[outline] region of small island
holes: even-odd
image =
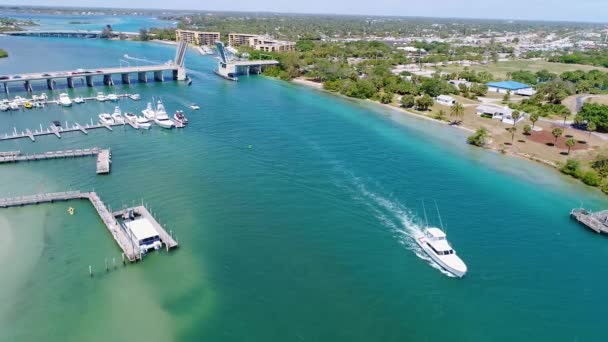
[[[38,24],[30,19],[19,19],[4,17],[0,17],[0,32],[15,31],[20,31],[25,30],[21,27],[28,26],[38,26]]]
[[[0,50],[0,58],[4,58],[8,57],[8,53],[5,50],[1,49]]]

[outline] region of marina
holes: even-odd
[[[132,208],[127,208],[116,213],[111,213],[96,192],[69,191],[65,192],[49,193],[0,199],[0,208],[5,208],[18,207],[46,203],[75,200],[88,200],[93,205],[108,231],[121,249],[124,257],[130,262],[135,262],[143,259],[144,254],[137,244],[131,237],[127,228],[116,219],[116,217],[122,215],[128,210],[133,210],[142,219],[147,221],[157,232],[161,243],[164,244],[167,251],[178,246],[178,242],[168,233],[164,229],[147,209],[143,205]]]

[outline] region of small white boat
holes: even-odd
[[[8,103],[9,109],[12,110],[19,110],[19,104],[13,101],[12,101]]]
[[[108,100],[108,99],[103,92],[98,92],[96,98],[96,100],[100,102],[104,102]]]
[[[152,106],[152,103],[148,102],[147,105],[146,109],[142,110],[142,113],[146,119],[152,120],[154,119],[156,115],[155,111]]]
[[[194,110],[198,110],[201,108],[197,105],[193,104],[194,105],[189,106],[190,109]]]
[[[43,108],[45,107],[44,103],[40,102],[35,102],[32,104],[34,108]]]
[[[140,100],[140,95],[138,94],[130,94],[129,97],[132,100]]]
[[[8,111],[10,108],[8,104],[3,103],[1,104],[0,105],[0,111]]]
[[[125,124],[124,117],[123,119],[122,113],[120,107],[116,106],[113,115],[112,113],[112,117],[115,123],[120,124]]]
[[[124,115],[127,121],[133,123],[133,124],[137,124],[137,116],[135,114],[127,112]]]
[[[457,255],[446,239],[446,234],[441,229],[434,227],[429,227],[420,232],[416,233],[414,237],[419,246],[438,264],[443,268],[452,274],[458,277],[463,277],[467,271],[467,267],[465,264]]]
[[[164,118],[168,119],[168,115],[163,104],[161,100],[158,100],[157,103],[155,112],[156,118],[158,118],[162,120],[166,119]]]
[[[99,115],[99,122],[103,125],[112,125],[114,124],[114,120],[110,114],[106,113],[103,113]]]
[[[15,96],[14,100],[12,101],[14,102],[19,106],[23,105],[26,100],[27,99],[20,97],[22,96]]]
[[[145,129],[149,129],[151,126],[151,125],[148,119],[144,118],[146,117],[137,116],[137,121],[136,121],[139,128]]]
[[[46,93],[42,93],[41,95],[34,95],[32,96],[32,100],[36,101],[40,101],[45,102],[47,100],[47,96]]]
[[[67,93],[61,93],[59,97],[59,104],[62,106],[67,107],[72,106],[72,102]]]
[[[74,100],[74,103],[79,104],[85,103],[85,101],[82,97],[78,96],[80,97],[76,97]]]
[[[107,97],[107,99],[113,102],[115,102],[119,99],[118,98],[116,94],[109,94]]]

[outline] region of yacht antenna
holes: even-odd
[[[422,200],[422,204],[423,210],[425,220],[425,224],[428,228],[428,220],[425,208],[424,201],[425,200]]]
[[[442,228],[443,231],[444,229],[444,228],[440,214],[436,200],[434,200],[435,205],[439,220],[441,228]]]

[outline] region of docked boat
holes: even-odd
[[[8,111],[10,108],[8,104],[2,103],[0,105],[0,111]]]
[[[148,119],[144,118],[146,117],[137,116],[137,124],[139,128],[145,129],[149,129],[151,126],[151,125]]]
[[[81,97],[77,97],[74,99],[74,103],[79,104],[85,103],[85,100]]]
[[[14,102],[18,105],[20,106],[27,100],[20,96],[15,96],[14,100],[12,101]]]
[[[140,95],[138,94],[130,94],[129,97],[132,100],[136,100],[134,101],[140,100]]]
[[[27,109],[31,109],[33,108],[33,104],[29,101],[25,101],[24,103],[24,107]]]
[[[414,237],[418,245],[438,264],[445,270],[458,277],[463,277],[467,271],[467,267],[463,261],[458,256],[453,248],[451,247],[446,238],[446,234],[440,229],[435,227],[429,227],[420,232],[416,233]]]
[[[155,110],[153,109],[152,104],[153,103],[149,102],[148,101],[146,109],[142,110],[142,113],[146,119],[151,120],[152,120],[155,118],[156,114]]]
[[[184,111],[178,110],[174,115],[174,120],[175,122],[185,126],[186,125],[188,124],[188,120],[185,116],[183,112]]]
[[[33,104],[32,104],[34,108],[43,108],[45,107],[44,103],[40,102],[33,102]]]
[[[124,115],[127,121],[133,123],[133,124],[137,124],[137,116],[135,114],[127,112]]]
[[[104,102],[108,100],[108,98],[106,96],[103,92],[98,92],[96,98],[96,100],[100,102]]]
[[[597,233],[603,233],[608,234],[608,210],[601,211],[597,212],[593,212],[589,210],[582,208],[573,209],[570,213],[570,216],[577,221]]]
[[[195,110],[199,110],[200,108],[201,107],[195,104],[192,104],[190,107],[189,105],[190,109]]]
[[[175,122],[169,118],[169,117],[162,103],[163,102],[159,100],[157,103],[155,114],[154,122],[158,125],[163,128],[171,128],[175,127]]]
[[[59,97],[59,103],[61,106],[68,107],[72,105],[72,102],[67,93],[61,93]]]
[[[120,124],[125,124],[124,118],[123,118],[121,110],[119,106],[116,106],[113,115],[112,113],[112,117],[115,123]]]
[[[19,104],[13,101],[12,101],[8,103],[9,109],[15,111],[15,110],[19,110]]]
[[[108,100],[112,102],[116,102],[118,99],[117,95],[115,94],[109,94],[107,97]]]
[[[99,122],[103,125],[112,125],[114,124],[114,120],[112,116],[110,114],[106,113],[103,113],[99,115]]]

